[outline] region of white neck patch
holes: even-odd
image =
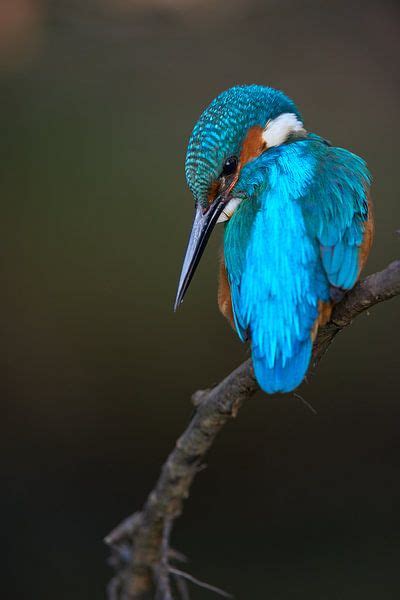
[[[217,223],[221,223],[229,220],[241,202],[243,198],[232,198],[227,204],[224,208],[219,217],[217,221]]]
[[[283,113],[276,118],[268,121],[262,135],[262,137],[267,147],[278,146],[285,142],[290,135],[296,133],[300,134],[305,132],[303,124],[294,113]]]

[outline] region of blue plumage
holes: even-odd
[[[290,391],[300,384],[308,368],[312,347],[311,331],[318,314],[318,303],[330,301],[330,285],[347,289],[353,286],[358,275],[358,254],[368,210],[366,196],[369,175],[364,162],[349,152],[328,146],[315,136],[271,149],[244,167],[236,187],[236,192],[246,197],[225,227],[224,254],[232,295],[233,308],[240,336],[244,339],[247,331],[252,341],[252,352],[256,376],[263,389],[269,393]]]
[[[186,176],[197,205],[197,211],[178,290],[177,305],[181,301],[218,215],[225,215],[224,254],[230,297],[220,299],[220,308],[229,319],[233,316],[226,306],[231,303],[235,328],[242,340],[250,339],[255,373],[260,386],[269,393],[291,391],[301,383],[308,369],[321,306],[330,302],[355,284],[360,272],[360,251],[368,218],[368,195],[370,175],[364,161],[347,150],[331,146],[326,141],[304,129],[298,109],[286,95],[274,89],[253,85],[235,87],[219,95],[202,114],[194,129],[189,143],[186,162]]]

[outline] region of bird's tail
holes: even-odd
[[[310,338],[299,343],[294,355],[285,359],[281,355],[277,355],[273,366],[269,368],[267,357],[261,355],[257,352],[257,348],[252,349],[253,364],[256,378],[261,388],[266,392],[270,394],[281,392],[283,393],[292,391],[301,384],[307,372],[311,357],[312,347],[312,342]]]

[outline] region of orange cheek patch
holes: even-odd
[[[211,204],[216,197],[217,194],[219,189],[219,182],[220,181],[216,180],[211,185],[210,189],[208,193],[207,200],[208,198],[208,203]]]
[[[249,129],[245,139],[243,143],[242,150],[240,156],[240,163],[242,167],[248,162],[260,155],[265,149],[266,145],[263,139],[262,140],[263,128],[260,126],[254,126]]]
[[[236,172],[231,179],[228,187],[224,187],[224,193],[229,194],[237,182],[239,176],[240,170],[244,165],[258,156],[266,149],[266,144],[262,137],[264,129],[260,126],[253,126],[248,131],[245,139],[243,143],[238,166]],[[221,180],[215,180],[211,185],[207,197],[209,205],[211,204],[218,194],[221,183]]]

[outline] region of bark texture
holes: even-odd
[[[108,587],[108,600],[171,600],[179,597],[186,600],[189,596],[186,580],[190,581],[222,596],[231,597],[227,593],[213,586],[197,580],[192,576],[173,566],[174,562],[184,561],[184,557],[170,549],[169,541],[174,520],[181,514],[184,500],[188,497],[191,485],[197,473],[201,470],[204,457],[212,445],[217,435],[228,421],[236,416],[243,403],[259,389],[254,376],[251,359],[248,359],[212,389],[197,391],[191,399],[196,408],[189,425],[177,441],[174,448],[163,465],[160,476],[142,509],[126,519],[111,532],[105,539],[112,552],[110,563],[115,570],[115,575]],[[315,342],[311,370],[315,369],[323,355],[337,334],[346,327],[362,312],[381,302],[400,295],[400,259],[393,262],[385,269],[366,278],[355,286],[334,309],[330,322],[320,329]]]

